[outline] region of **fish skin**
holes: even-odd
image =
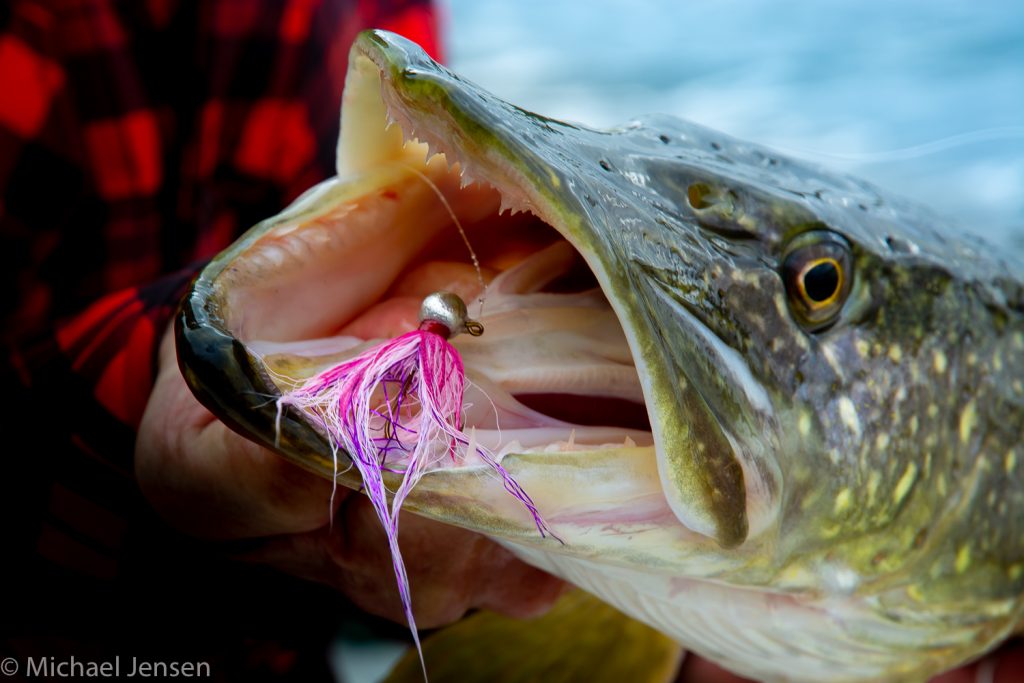
[[[467,162],[481,177],[520,181],[529,207],[562,232],[590,264],[626,331],[642,379],[657,446],[657,469],[665,496],[695,536],[609,539],[602,548],[539,543],[521,524],[485,506],[486,495],[452,472],[423,483],[409,502],[419,512],[493,535],[541,567],[560,573],[734,670],[768,680],[821,680],[825,670],[837,680],[920,680],[993,647],[1021,624],[1024,586],[1024,262],[963,234],[930,212],[859,181],[671,117],[651,116],[607,132],[547,119],[502,102],[433,62],[419,48],[391,33],[362,33],[352,55],[370,60],[383,73],[385,102],[399,122]],[[285,415],[280,441],[275,441],[275,414],[259,401],[275,389],[261,365],[218,319],[217,280],[244,250],[235,246],[202,274],[183,308],[178,330],[182,369],[207,405],[242,431],[322,474],[330,452],[322,438],[296,418]],[[795,238],[811,230],[839,234],[850,244],[854,285],[837,321],[813,333],[796,320],[779,270]],[[781,638],[767,608],[762,621],[743,625],[775,649],[766,657],[737,637],[732,650],[681,627],[650,605],[659,597],[684,619],[685,601],[671,602],[669,587],[679,577],[753,606],[793,601],[796,616],[813,615]],[[246,239],[319,207],[338,190],[331,186],[250,234]],[[513,455],[505,463],[526,487],[532,472],[543,472],[545,458]],[[611,453],[601,462],[562,460],[561,468],[615,472]],[[735,635],[725,617],[706,626]],[[794,664],[808,653],[819,663]]]

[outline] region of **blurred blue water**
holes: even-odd
[[[448,63],[473,81],[515,103],[547,115],[602,126],[621,123],[640,113],[667,112],[837,168],[847,170],[929,205],[993,241],[1024,248],[1024,2],[989,0],[822,2],[818,0],[587,0],[445,0]]]

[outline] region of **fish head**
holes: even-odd
[[[448,467],[426,472],[405,503],[413,511],[493,536],[539,566],[557,572],[742,672],[785,671],[793,652],[730,654],[654,603],[703,605],[690,588],[768,615],[761,632],[797,624],[826,633],[812,645],[826,669],[807,668],[810,679],[835,664],[837,643],[871,644],[842,661],[869,674],[947,666],[991,644],[1010,628],[1020,609],[1022,551],[1016,537],[1022,487],[1016,468],[1024,401],[1019,383],[990,384],[991,368],[1024,368],[1020,286],[1010,259],[990,259],[946,231],[940,219],[862,183],[674,118],[652,115],[608,131],[552,120],[507,104],[436,63],[412,43],[384,31],[361,33],[350,54],[336,175],[251,232],[207,267],[186,300],[178,327],[181,367],[200,399],[230,424],[302,466],[356,488],[359,480],[332,461],[331,444],[299,415],[278,413],[265,399],[341,353],[322,341],[299,350],[298,341],[321,339],[392,291],[394,280],[455,222],[471,244],[515,237],[517,211],[558,231],[536,262],[498,276],[487,290],[483,337],[455,340],[478,394],[473,403],[501,416],[500,425],[479,423],[479,438],[500,453],[502,464],[530,495],[557,537],[540,537],[526,511],[478,466]],[[524,396],[546,393],[587,410],[602,393],[643,407],[644,419],[626,421],[621,401],[607,423],[582,423],[526,405]],[[566,242],[600,289],[559,294],[544,289],[566,266]],[[928,626],[899,642],[897,621],[921,614]],[[992,618],[961,624],[964,591],[977,598],[971,609]],[[535,362],[569,388],[553,389],[527,371]]]

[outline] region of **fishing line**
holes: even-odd
[[[859,153],[827,152],[796,147],[778,146],[779,151],[805,157],[867,163],[877,163],[909,160],[980,142],[1003,140],[1013,138],[1024,138],[1024,126],[1001,126],[982,129],[956,134],[921,144],[889,150]]]
[[[466,247],[475,270],[480,288],[480,293],[478,297],[478,305],[477,320],[482,319],[483,315],[486,292],[486,285],[482,273],[480,262],[475,251],[472,246],[465,230],[446,197],[432,180],[424,173],[409,164],[401,163],[401,165],[416,175],[430,187],[446,210],[451,218],[460,236]]]

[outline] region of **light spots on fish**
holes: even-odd
[[[920,383],[921,377],[921,368],[919,363],[911,363],[909,366],[909,371],[911,380],[916,384]]]
[[[965,407],[961,414],[959,422],[959,435],[961,443],[966,445],[969,442],[977,421],[976,402],[972,400]]]
[[[902,350],[899,345],[894,344],[889,347],[888,356],[893,363],[900,363],[902,359]]]
[[[876,470],[872,470],[869,476],[867,486],[867,505],[870,507],[874,505],[878,489],[881,479],[881,474]]]
[[[799,434],[803,438],[809,437],[812,427],[812,419],[811,414],[807,411],[802,411],[799,416],[797,425]]]
[[[852,501],[852,491],[848,488],[843,488],[838,494],[835,499],[834,507],[833,511],[837,516],[848,510]]]
[[[1010,449],[1006,454],[1004,460],[1004,469],[1007,474],[1011,474],[1016,467],[1017,457],[1015,449]]]
[[[935,372],[940,375],[945,374],[948,366],[948,361],[945,353],[941,350],[937,349],[933,351],[932,365]]]
[[[861,426],[859,417],[855,406],[852,400],[844,396],[839,398],[838,403],[838,409],[841,420],[850,432],[857,436],[861,435]]]
[[[971,561],[971,549],[969,545],[962,545],[958,551],[955,560],[954,566],[955,570],[958,574],[962,574],[970,567]]]
[[[844,364],[842,359],[838,357],[835,349],[828,345],[824,345],[821,350],[826,361],[835,374],[841,378],[845,378],[844,369]]]
[[[821,533],[822,537],[826,539],[830,539],[838,536],[841,531],[845,528],[842,524],[837,524],[835,525],[827,525],[822,527]]]
[[[785,298],[781,293],[773,297],[773,302],[776,309],[776,314],[780,317],[788,318],[790,314],[788,304]]]
[[[813,581],[817,575],[806,566],[798,564],[785,566],[778,575],[779,585],[784,586],[788,585],[795,586],[806,585],[809,581]]]
[[[731,273],[731,277],[737,282],[746,284],[755,289],[760,287],[761,283],[761,274],[754,270],[739,270]],[[782,305],[786,306],[784,300]],[[785,308],[782,310],[789,310]]]
[[[1007,569],[1007,573],[1011,581],[1015,581],[1019,580],[1024,573],[1024,565],[1018,564],[1012,564]]]
[[[893,500],[896,505],[900,504],[909,492],[917,476],[917,466],[914,462],[910,462],[907,466],[899,480],[893,492]]]
[[[861,581],[860,575],[855,571],[849,567],[833,563],[830,563],[822,567],[822,580],[830,589],[831,593],[845,594],[848,595],[854,593]]]
[[[876,437],[875,444],[875,448],[878,453],[884,453],[888,447],[890,442],[890,438],[888,434],[884,432],[880,432]]]

